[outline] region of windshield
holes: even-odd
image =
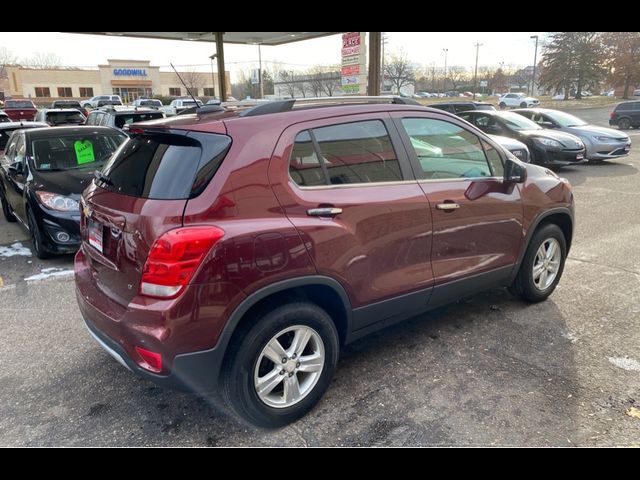
[[[6,108],[35,108],[32,102],[30,101],[7,101],[6,104]]]
[[[67,170],[91,167],[95,168],[105,162],[118,147],[127,137],[117,133],[104,133],[88,132],[84,134],[77,133],[33,140],[32,144],[32,156],[35,168],[40,171]]]
[[[163,118],[162,112],[152,112],[150,113],[141,113],[121,114],[116,116],[115,121],[115,125],[117,128],[121,128],[125,125],[128,125],[133,123],[156,119]]]
[[[78,111],[51,111],[47,113],[47,121],[52,125],[75,124],[81,124],[85,122],[85,117]]]
[[[500,112],[500,117],[509,129],[517,131],[526,130],[535,130],[542,129],[542,127],[530,120],[518,114],[511,112]]]
[[[546,115],[554,121],[564,127],[568,127],[581,126],[587,125],[587,123],[577,117],[567,113],[559,111],[552,112],[546,112]]]
[[[160,100],[143,100],[139,102],[141,106],[162,106],[162,104]]]
[[[69,108],[81,108],[80,102],[76,101],[57,101],[53,103],[53,107],[51,108],[58,108],[62,107]]]

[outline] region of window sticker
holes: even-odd
[[[93,146],[92,142],[88,140],[80,141],[82,140],[76,140],[74,143],[74,147],[76,155],[77,164],[82,165],[80,164],[90,163],[95,161]]]

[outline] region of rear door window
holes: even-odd
[[[231,139],[225,135],[191,133],[190,136],[175,134],[150,134],[136,135],[125,142],[114,154],[104,167],[102,180],[98,180],[98,185],[105,189],[132,196],[144,198],[170,200],[191,198],[202,192],[219,167],[231,143]]]
[[[121,128],[125,125],[129,125],[133,123],[156,119],[163,118],[162,112],[151,112],[149,113],[137,113],[117,115],[116,116],[114,121],[117,128]]]
[[[403,180],[399,163],[389,135],[383,122],[379,120],[372,120],[349,123],[317,128],[303,132],[297,136],[290,163],[290,174],[292,179],[301,186],[355,184],[395,181]]]

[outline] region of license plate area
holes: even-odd
[[[103,254],[103,231],[104,229],[102,224],[91,219],[88,219],[88,243],[99,252]]]

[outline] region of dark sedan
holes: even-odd
[[[93,172],[103,164],[127,137],[123,134],[108,127],[81,126],[71,127],[39,128],[15,131],[10,138],[0,165],[0,197],[3,213],[7,221],[18,221],[29,230],[35,254],[39,258],[46,258],[53,254],[73,253],[80,245],[79,223],[80,219],[79,202],[80,195],[93,177]]]
[[[503,135],[523,142],[529,149],[531,157],[530,162],[541,165],[550,166],[563,166],[584,161],[585,147],[582,141],[576,136],[566,133],[544,129],[534,122],[518,114],[504,111],[468,111],[457,114],[462,118],[468,121],[486,133],[496,135]]]

